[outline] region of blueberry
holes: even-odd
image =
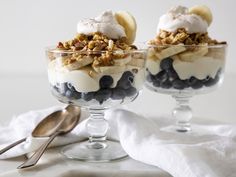
[[[101,89],[95,93],[94,98],[101,104],[109,98],[110,98],[112,93],[111,89]]]
[[[153,86],[156,87],[160,87],[161,81],[160,80],[156,80],[153,82]]]
[[[112,93],[111,98],[115,100],[124,99],[124,98],[126,95],[126,93],[124,89],[118,88],[114,88],[112,91]]]
[[[165,81],[160,83],[160,85],[162,88],[166,88],[167,89],[172,87],[172,83],[168,80]]]
[[[81,94],[81,98],[85,100],[85,101],[89,101],[93,99],[94,97],[94,92],[82,92]]]
[[[160,63],[160,68],[163,70],[167,70],[171,68],[172,68],[173,59],[171,58],[167,58],[163,59]]]
[[[183,81],[179,79],[175,79],[172,83],[172,86],[176,89],[181,90],[185,88],[185,84],[184,81]]]
[[[133,76],[132,72],[128,71],[125,72],[124,72],[122,76],[119,81],[118,80],[117,87],[119,87],[125,89],[127,89],[133,86],[132,85],[134,78],[134,74]]]
[[[121,78],[126,79],[130,80],[128,79],[133,78],[133,73],[131,71],[128,71],[124,72]]]
[[[73,94],[73,98],[77,100],[81,98],[81,93],[77,92],[74,92]]]
[[[73,92],[77,92],[74,86],[71,86],[69,89]]]
[[[133,87],[129,87],[131,88],[125,89],[126,96],[129,96],[127,97],[135,95],[137,93],[137,89]]]
[[[154,77],[151,73],[148,73],[146,77],[146,79],[147,81],[152,83],[153,82],[155,78]]]
[[[214,78],[215,82],[218,82],[220,80],[220,76],[218,75]]]
[[[212,78],[208,78],[210,79],[205,79],[203,80],[203,84],[208,87],[214,85],[215,84],[215,80]]]
[[[74,90],[75,89],[71,83],[67,83],[67,88],[71,90]]]
[[[59,88],[55,85],[53,86],[52,86],[55,91],[58,92],[59,92]]]
[[[99,82],[100,83],[100,87],[103,88],[107,88],[111,87],[111,86],[113,83],[113,78],[110,76],[106,75],[102,77]]]
[[[75,88],[72,84],[68,83],[65,83],[64,86],[63,90],[64,89],[66,88],[66,90],[64,94],[63,95],[70,99],[80,99],[81,97],[81,93],[77,92]]]
[[[167,75],[166,71],[163,70],[161,71],[155,75],[155,80],[160,81],[162,82],[167,80],[168,79],[168,75]]]
[[[196,83],[191,86],[192,88],[197,89],[201,88],[203,85],[203,84],[199,79]]]
[[[194,77],[191,77],[188,81],[189,86],[195,89],[198,89],[202,87],[203,86],[203,82],[200,80]]]
[[[148,70],[147,76],[146,74],[146,79],[147,81],[152,83],[153,82],[155,81],[155,75],[151,74]]]
[[[186,79],[181,81],[185,82],[184,83],[185,85],[185,89],[186,88],[190,87],[188,79]]]
[[[191,86],[195,84],[198,80],[198,79],[192,76],[192,78],[191,76],[188,80],[188,85]]]
[[[175,68],[171,68],[166,71],[169,78],[169,79],[176,80],[174,79],[179,79],[179,77],[175,70],[173,69]]]
[[[67,90],[65,94],[66,97],[70,99],[73,97],[73,92],[71,90]]]
[[[219,80],[219,76],[217,74],[216,77],[214,79],[210,77],[204,79],[203,81],[204,85],[208,87],[211,86],[215,85]]]
[[[59,93],[63,95],[64,96],[65,96],[67,89],[68,91],[67,83],[63,83],[59,85]]]

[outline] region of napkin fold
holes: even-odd
[[[131,158],[148,164],[157,166],[175,177],[236,177],[236,125],[232,125],[219,123],[214,123],[204,120],[193,124],[193,131],[189,133],[176,133],[169,131],[166,127],[175,121],[167,117],[153,117],[143,116],[127,110],[120,109],[107,111],[105,118],[109,121],[110,127],[108,134],[108,138],[119,140],[122,146]],[[26,142],[15,147],[4,154],[0,155],[0,159],[5,159],[26,154],[35,150],[48,139],[46,138],[35,138],[29,135],[34,127],[47,115],[54,111],[61,109],[61,107],[53,107],[48,109],[37,111],[32,111],[15,117],[11,122],[8,127],[0,127],[0,149],[11,143],[23,137],[28,137]],[[82,117],[78,126],[71,133],[56,138],[51,146],[57,146],[80,141],[86,139],[88,135],[85,128],[88,115],[87,111],[82,111]]]

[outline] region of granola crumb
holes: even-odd
[[[149,44],[152,45],[175,45],[179,44],[190,45],[199,45],[207,43],[209,45],[215,45],[222,44],[226,44],[226,42],[225,41],[221,42],[216,41],[218,40],[212,39],[208,36],[208,33],[188,33],[184,28],[180,28],[175,32],[169,32],[164,30],[160,30],[160,32],[157,37],[153,40],[149,41]]]

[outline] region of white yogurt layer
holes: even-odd
[[[209,76],[213,78],[215,78],[216,75],[219,70],[220,69],[224,67],[224,60],[220,59],[217,59],[210,57],[205,56],[194,60],[194,61],[189,62],[185,62],[178,60],[174,60],[173,64],[173,68],[174,68],[178,75],[182,80],[190,78],[192,76],[196,77],[198,79],[203,79]]]
[[[87,19],[82,20],[78,22],[77,27],[77,32],[80,33],[84,34],[89,35],[96,32],[100,32],[105,35],[109,37],[109,38],[116,39],[123,37],[126,37],[125,31],[123,27],[118,23],[113,14],[112,11],[106,11],[102,13],[102,14],[95,18]]]
[[[48,75],[49,81],[52,85],[56,85],[58,83],[63,83],[67,82],[72,84],[78,92],[91,92],[96,91],[100,89],[99,82],[100,78],[105,75],[101,73],[92,74],[92,76],[91,77],[88,73],[90,69],[91,71],[91,67],[84,67],[78,70],[76,70],[70,71],[57,65],[55,60],[54,60],[49,63],[48,68]],[[145,78],[145,73],[144,75],[145,69],[143,68],[139,68],[131,66],[127,66],[124,72],[126,71],[130,71],[133,69],[138,69],[138,72],[136,73],[133,72],[134,76],[134,81],[133,85],[137,90],[141,89]],[[113,88],[116,87],[117,83],[120,79],[123,73],[118,73],[114,74],[109,74],[113,79],[113,83],[111,87]]]
[[[168,11],[168,12],[160,17],[157,29],[157,33],[159,33],[160,30],[163,30],[171,32],[175,32],[177,29],[181,28],[185,28],[188,33],[206,33],[207,31],[208,25],[206,21],[199,16],[195,14],[190,14],[188,8],[181,6],[176,6]]]

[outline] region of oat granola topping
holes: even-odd
[[[91,56],[94,60],[94,61],[93,65],[98,66],[110,66],[114,64],[113,58],[114,59],[118,59],[126,57],[126,56],[127,55],[122,52],[118,52],[126,50],[124,51],[134,50],[138,48],[136,46],[127,44],[126,40],[128,40],[124,37],[123,37],[119,39],[110,39],[102,33],[97,32],[91,35],[78,34],[74,39],[64,42],[59,42],[57,46],[57,49],[61,50],[70,51],[79,51],[77,52],[79,53],[74,53],[69,57],[67,56],[63,63],[65,65],[71,64],[79,59],[83,58],[85,54],[82,54],[78,52],[84,52],[88,53],[90,52],[89,56]]]
[[[209,45],[226,44],[226,42],[218,42],[217,40],[211,39],[208,35],[208,33],[193,33],[189,34],[186,30],[181,28],[182,29],[179,29],[175,32],[170,32],[163,30],[161,30],[157,37],[153,40],[149,41],[149,44],[154,45],[175,45],[179,44],[190,45],[199,45],[207,43]]]

